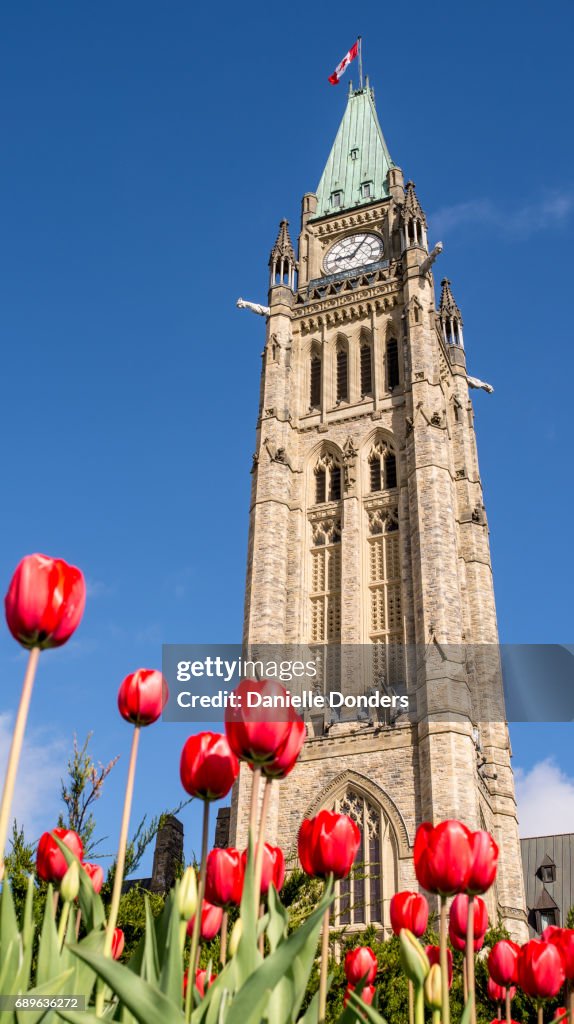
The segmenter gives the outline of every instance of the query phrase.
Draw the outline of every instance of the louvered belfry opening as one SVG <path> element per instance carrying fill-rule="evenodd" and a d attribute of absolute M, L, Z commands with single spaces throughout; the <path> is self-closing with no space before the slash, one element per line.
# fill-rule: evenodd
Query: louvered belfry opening
<path fill-rule="evenodd" d="M 372 348 L 369 342 L 365 341 L 361 343 L 360 356 L 360 372 L 361 398 L 372 394 Z"/>
<path fill-rule="evenodd" d="M 314 352 L 311 357 L 310 370 L 310 405 L 311 409 L 318 409 L 321 405 L 322 377 L 322 362 L 320 357 Z"/>

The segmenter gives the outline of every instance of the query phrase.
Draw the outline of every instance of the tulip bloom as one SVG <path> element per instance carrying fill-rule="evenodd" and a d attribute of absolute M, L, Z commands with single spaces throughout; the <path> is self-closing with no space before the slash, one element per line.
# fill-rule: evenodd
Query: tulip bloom
<path fill-rule="evenodd" d="M 472 833 L 464 824 L 455 820 L 447 820 L 434 827 L 428 822 L 421 824 L 416 833 L 414 849 L 414 863 L 416 876 L 419 882 L 427 891 L 445 896 L 449 896 L 465 891 L 471 874 L 472 856 L 470 838 Z"/>
<path fill-rule="evenodd" d="M 201 998 L 203 999 L 205 995 L 206 987 L 209 988 L 216 979 L 217 975 L 211 974 L 207 979 L 207 971 L 204 969 L 197 969 L 195 976 L 195 986 L 197 989 Z M 188 984 L 188 974 L 186 970 L 184 975 L 183 984 L 183 988 L 184 998 L 186 993 Z"/>
<path fill-rule="evenodd" d="M 201 919 L 201 938 L 206 941 L 212 940 L 218 933 L 221 927 L 223 916 L 223 911 L 221 907 L 215 906 L 204 899 L 202 906 Z M 192 937 L 195 918 L 195 916 L 189 920 L 187 927 L 187 934 Z"/>
<path fill-rule="evenodd" d="M 277 680 L 254 680 L 244 679 L 235 690 L 238 706 L 228 706 L 225 711 L 225 729 L 229 745 L 238 758 L 257 766 L 273 762 L 283 750 L 289 740 L 295 713 L 284 704 L 282 709 L 281 702 L 287 699 L 287 690 Z M 272 706 L 276 698 L 279 698 L 278 707 Z M 271 705 L 266 707 L 266 701 Z"/>
<path fill-rule="evenodd" d="M 344 968 L 347 981 L 350 985 L 354 986 L 363 981 L 370 985 L 374 982 L 378 968 L 378 964 L 377 959 L 372 949 L 366 946 L 362 946 L 347 952 L 345 957 Z"/>
<path fill-rule="evenodd" d="M 326 878 L 332 873 L 336 879 L 346 878 L 349 873 L 360 845 L 361 837 L 359 829 L 353 820 L 347 816 L 322 809 L 316 817 L 303 820 L 299 831 L 298 842 L 298 853 L 303 870 L 312 877 Z"/>
<path fill-rule="evenodd" d="M 465 894 L 458 894 L 453 900 L 450 910 L 450 916 L 449 931 L 459 939 L 463 941 L 463 950 L 466 942 L 468 919 L 468 911 L 469 897 Z M 475 950 L 481 949 L 489 923 L 486 905 L 480 897 L 475 897 L 473 901 L 473 931 Z M 481 945 L 476 946 L 478 940 Z"/>
<path fill-rule="evenodd" d="M 517 983 L 517 960 L 520 950 L 520 946 L 511 940 L 499 940 L 492 948 L 488 956 L 487 965 L 490 976 L 498 985 L 507 986 Z"/>
<path fill-rule="evenodd" d="M 125 938 L 123 930 L 118 927 L 116 927 L 113 934 L 111 950 L 112 959 L 117 960 L 121 957 L 125 943 Z"/>
<path fill-rule="evenodd" d="M 103 885 L 104 877 L 102 866 L 87 862 L 83 862 L 82 866 L 86 873 L 89 877 L 95 893 L 99 894 Z"/>
<path fill-rule="evenodd" d="M 81 861 L 83 857 L 83 843 L 75 831 L 61 828 L 56 828 L 49 832 L 45 832 L 41 837 L 38 844 L 36 859 L 36 868 L 38 876 L 47 883 L 59 884 L 68 870 L 68 863 L 53 837 L 56 836 Z"/>
<path fill-rule="evenodd" d="M 85 608 L 86 588 L 82 571 L 60 559 L 54 559 L 41 554 L 32 554 L 22 559 L 15 571 L 5 598 L 5 610 L 7 623 L 11 633 L 20 644 L 29 649 L 36 647 L 43 649 L 58 647 L 67 642 L 80 623 Z"/>
<path fill-rule="evenodd" d="M 118 693 L 118 706 L 120 713 L 125 720 L 137 726 L 146 726 L 154 723 L 161 715 L 168 698 L 168 691 L 167 684 L 162 674 L 158 670 L 140 669 L 124 678 Z"/>
<path fill-rule="evenodd" d="M 551 934 L 549 941 L 558 948 L 561 955 L 567 980 L 571 983 L 574 979 L 574 930 L 567 928 L 560 928 Z"/>
<path fill-rule="evenodd" d="M 514 998 L 516 993 L 516 986 L 507 987 L 498 985 L 490 976 L 487 981 L 487 997 L 493 1001 L 500 1002 L 505 1001 L 507 993 L 511 1002 Z"/>
<path fill-rule="evenodd" d="M 466 952 L 467 945 L 466 940 L 466 935 L 464 938 L 453 929 L 452 925 L 449 925 L 449 939 L 454 949 L 459 952 Z M 474 938 L 473 943 L 473 951 L 476 953 L 480 951 L 484 944 L 484 933 L 477 938 Z"/>
<path fill-rule="evenodd" d="M 242 893 L 244 876 L 244 863 L 240 851 L 234 848 L 221 849 L 217 848 L 210 851 L 208 855 L 206 865 L 205 898 L 208 902 L 219 907 L 226 908 L 240 905 Z"/>
<path fill-rule="evenodd" d="M 402 928 L 406 928 L 417 937 L 421 937 L 427 927 L 429 911 L 428 902 L 423 894 L 405 891 L 396 894 L 392 897 L 390 905 L 390 916 L 392 929 L 395 935 L 398 935 Z"/>
<path fill-rule="evenodd" d="M 424 948 L 431 967 L 435 964 L 440 965 L 440 946 L 428 945 Z M 453 974 L 453 955 L 451 950 L 447 948 L 448 983 L 450 988 L 452 984 Z"/>
<path fill-rule="evenodd" d="M 290 729 L 286 741 L 272 761 L 262 764 L 262 774 L 268 778 L 283 779 L 291 772 L 297 761 L 306 737 L 306 726 L 302 720 L 298 717 L 290 723 Z"/>
<path fill-rule="evenodd" d="M 553 943 L 549 943 L 538 940 L 529 940 L 520 950 L 517 960 L 518 983 L 525 993 L 535 999 L 541 999 L 552 998 L 557 995 L 565 980 L 565 969 L 559 950 Z"/>
<path fill-rule="evenodd" d="M 491 835 L 487 831 L 479 830 L 470 834 L 471 860 L 470 874 L 466 886 L 466 892 L 471 895 L 484 894 L 492 885 L 496 876 L 499 853 L 499 848 Z"/>
<path fill-rule="evenodd" d="M 278 893 L 282 889 L 285 877 L 285 862 L 282 850 L 265 842 L 263 849 L 263 856 L 261 882 L 260 891 L 261 895 L 266 895 L 272 883 Z M 243 855 L 244 863 L 246 863 L 247 855 L 247 850 Z"/>
<path fill-rule="evenodd" d="M 374 985 L 370 984 L 364 986 L 358 997 L 367 1005 L 371 1005 L 374 999 L 376 989 Z M 350 994 L 355 991 L 356 985 L 348 984 L 345 990 L 343 1001 L 343 1007 L 346 1008 L 350 997 Z"/>
<path fill-rule="evenodd" d="M 239 763 L 224 735 L 206 731 L 190 736 L 183 747 L 180 764 L 180 776 L 183 787 L 190 795 L 205 801 L 219 800 L 226 796 L 236 779 L 239 769 Z"/>

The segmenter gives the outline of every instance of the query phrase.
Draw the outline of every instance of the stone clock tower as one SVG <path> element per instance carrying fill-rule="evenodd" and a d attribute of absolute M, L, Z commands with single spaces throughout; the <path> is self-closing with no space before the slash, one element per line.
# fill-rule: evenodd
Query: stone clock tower
<path fill-rule="evenodd" d="M 364 838 L 354 878 L 342 884 L 337 903 L 338 922 L 355 929 L 370 923 L 389 930 L 389 901 L 395 890 L 417 888 L 412 861 L 414 835 L 420 821 L 458 817 L 473 828 L 489 828 L 501 848 L 500 870 L 489 910 L 500 912 L 509 930 L 520 940 L 527 936 L 515 797 L 497 647 L 498 639 L 487 524 L 477 457 L 473 411 L 467 373 L 461 313 L 445 278 L 437 309 L 432 269 L 440 244 L 429 254 L 426 219 L 413 184 L 392 161 L 377 118 L 373 91 L 353 90 L 316 192 L 304 195 L 297 255 L 284 220 L 270 256 L 269 307 L 251 307 L 267 319 L 251 500 L 244 640 L 246 644 L 303 644 L 341 654 L 336 671 L 345 679 L 345 659 L 352 650 L 367 652 L 369 692 L 408 693 L 410 714 L 366 714 L 357 721 L 314 712 L 308 718 L 309 737 L 297 768 L 276 790 L 270 825 L 270 838 L 293 852 L 300 820 L 324 807 L 342 809 L 358 821 Z M 244 773 L 233 792 L 229 841 L 240 846 L 246 843 L 248 779 Z"/>

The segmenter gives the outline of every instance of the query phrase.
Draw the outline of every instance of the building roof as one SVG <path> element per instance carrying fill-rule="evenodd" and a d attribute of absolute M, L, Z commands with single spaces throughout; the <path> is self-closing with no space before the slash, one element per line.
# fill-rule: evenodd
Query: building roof
<path fill-rule="evenodd" d="M 336 209 L 348 210 L 385 198 L 389 195 L 386 185 L 387 173 L 393 165 L 377 116 L 373 90 L 369 87 L 368 78 L 365 87 L 356 91 L 350 89 L 346 109 L 317 189 L 317 209 L 313 219 L 335 212 L 331 199 L 333 192 L 342 192 L 341 202 Z M 361 196 L 361 184 L 372 182 L 372 194 L 366 197 Z"/>

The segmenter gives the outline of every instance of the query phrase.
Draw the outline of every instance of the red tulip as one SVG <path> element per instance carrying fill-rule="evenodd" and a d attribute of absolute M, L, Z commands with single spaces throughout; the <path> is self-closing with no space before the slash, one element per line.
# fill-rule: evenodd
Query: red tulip
<path fill-rule="evenodd" d="M 501 1024 L 500 1020 L 497 1018 L 492 1021 L 491 1020 L 490 1024 Z M 511 1018 L 510 1024 L 517 1024 L 517 1022 L 512 1019 Z"/>
<path fill-rule="evenodd" d="M 465 894 L 458 894 L 454 899 L 450 908 L 449 929 L 456 937 L 466 943 L 469 897 Z M 488 928 L 488 915 L 485 903 L 480 897 L 474 897 L 473 928 L 475 951 L 481 948 Z M 480 946 L 475 944 L 480 940 Z"/>
<path fill-rule="evenodd" d="M 202 907 L 201 926 L 201 938 L 206 941 L 212 940 L 218 933 L 221 927 L 223 916 L 223 911 L 221 907 L 215 906 L 204 899 Z M 188 921 L 187 928 L 188 937 L 192 935 L 195 918 L 195 916 Z"/>
<path fill-rule="evenodd" d="M 354 821 L 347 816 L 322 809 L 317 816 L 311 819 L 304 819 L 300 827 L 298 838 L 298 848 L 299 858 L 304 871 L 312 877 L 326 878 L 332 873 L 336 879 L 345 878 L 349 873 L 360 845 L 361 839 L 360 831 Z"/>
<path fill-rule="evenodd" d="M 398 935 L 401 929 L 405 928 L 412 932 L 416 937 L 421 937 L 427 927 L 429 911 L 428 902 L 423 894 L 406 891 L 395 894 L 391 899 L 390 906 L 390 916 L 392 929 L 395 935 Z"/>
<path fill-rule="evenodd" d="M 518 984 L 527 994 L 536 999 L 552 998 L 557 994 L 564 982 L 565 978 L 564 965 L 559 950 L 554 944 L 537 940 L 531 940 L 520 948 L 517 962 Z"/>
<path fill-rule="evenodd" d="M 487 963 L 488 970 L 491 977 L 498 985 L 507 986 L 517 983 L 517 960 L 520 950 L 520 946 L 511 940 L 501 940 L 492 947 L 488 956 Z"/>
<path fill-rule="evenodd" d="M 555 1011 L 552 1019 L 554 1020 L 558 1018 L 561 1018 L 568 1013 L 566 1007 L 561 1006 L 563 1007 L 558 1007 Z"/>
<path fill-rule="evenodd" d="M 290 730 L 285 743 L 272 761 L 262 765 L 262 772 L 266 777 L 281 779 L 286 777 L 294 768 L 306 737 L 306 726 L 298 716 L 290 725 Z"/>
<path fill-rule="evenodd" d="M 434 827 L 428 822 L 422 824 L 417 831 L 414 848 L 414 862 L 416 875 L 419 882 L 428 891 L 446 896 L 465 891 L 471 874 L 472 856 L 470 840 L 471 834 L 468 828 L 457 820 L 447 820 Z"/>
<path fill-rule="evenodd" d="M 37 875 L 43 880 L 58 885 L 68 870 L 68 864 L 53 837 L 56 836 L 81 861 L 83 857 L 83 845 L 81 839 L 75 831 L 61 828 L 56 828 L 49 832 L 45 832 L 40 838 L 37 849 L 36 862 Z"/>
<path fill-rule="evenodd" d="M 574 981 L 574 930 L 567 928 L 558 928 L 551 935 L 549 941 L 558 948 L 563 962 L 566 978 L 570 981 Z"/>
<path fill-rule="evenodd" d="M 374 985 L 365 985 L 360 993 L 359 998 L 367 1005 L 371 1005 L 374 999 L 376 989 Z M 356 986 L 349 984 L 346 988 L 343 1000 L 343 1007 L 346 1008 L 349 1000 L 350 994 L 355 991 Z"/>
<path fill-rule="evenodd" d="M 37 647 L 43 649 L 61 646 L 69 639 L 80 623 L 85 606 L 86 592 L 84 577 L 80 570 L 60 559 L 54 559 L 41 554 L 33 554 L 22 559 L 15 571 L 5 598 L 5 610 L 8 627 L 13 636 L 26 648 Z"/>
<path fill-rule="evenodd" d="M 549 925 L 541 932 L 540 939 L 543 941 L 551 941 L 553 936 L 557 935 L 562 932 L 563 929 L 561 927 L 553 925 Z"/>
<path fill-rule="evenodd" d="M 87 862 L 83 862 L 82 866 L 86 873 L 89 877 L 95 893 L 99 894 L 103 885 L 104 877 L 102 866 Z"/>
<path fill-rule="evenodd" d="M 242 894 L 244 873 L 244 865 L 240 851 L 234 848 L 220 849 L 216 848 L 210 851 L 207 857 L 205 883 L 205 897 L 207 901 L 217 906 L 225 908 L 232 906 L 239 906 Z"/>
<path fill-rule="evenodd" d="M 260 891 L 262 896 L 266 895 L 272 883 L 278 893 L 282 889 L 285 877 L 285 862 L 282 850 L 278 847 L 265 843 L 263 850 L 263 855 L 261 885 Z M 243 855 L 245 865 L 247 858 L 247 850 Z"/>
<path fill-rule="evenodd" d="M 125 938 L 123 930 L 119 927 L 115 927 L 112 939 L 111 955 L 113 959 L 117 960 L 121 957 L 125 943 Z"/>
<path fill-rule="evenodd" d="M 498 985 L 490 976 L 487 980 L 487 996 L 493 1001 L 503 1001 L 506 999 L 507 987 Z M 508 991 L 511 1001 L 514 997 L 516 992 L 516 987 L 512 985 Z"/>
<path fill-rule="evenodd" d="M 167 684 L 162 674 L 158 670 L 140 669 L 124 678 L 118 693 L 118 706 L 121 716 L 132 724 L 139 726 L 146 726 L 154 723 L 161 715 L 168 698 L 168 691 Z"/>
<path fill-rule="evenodd" d="M 449 925 L 449 939 L 454 949 L 459 952 L 466 952 L 466 937 L 464 938 L 453 929 L 451 925 Z M 475 953 L 480 951 L 484 944 L 484 934 L 483 934 L 473 940 L 473 949 Z"/>
<path fill-rule="evenodd" d="M 345 957 L 344 968 L 347 981 L 350 985 L 354 986 L 363 981 L 370 985 L 374 982 L 378 968 L 378 964 L 377 959 L 372 949 L 367 946 L 362 946 L 347 952 Z"/>
<path fill-rule="evenodd" d="M 431 967 L 435 964 L 440 965 L 440 947 L 433 945 L 425 945 L 425 951 Z M 453 955 L 451 950 L 447 948 L 448 983 L 450 988 L 452 984 L 453 974 Z"/>
<path fill-rule="evenodd" d="M 486 892 L 492 885 L 496 876 L 499 852 L 499 848 L 491 835 L 486 831 L 480 830 L 471 833 L 470 840 L 472 862 L 470 876 L 467 882 L 466 890 L 468 894 L 475 895 Z"/>
<path fill-rule="evenodd" d="M 239 769 L 239 764 L 235 755 L 232 751 L 226 738 L 222 733 L 202 732 L 189 737 L 182 750 L 180 766 L 180 775 L 183 787 L 192 796 L 208 801 L 219 800 L 226 796 L 236 779 Z"/>
<path fill-rule="evenodd" d="M 225 728 L 230 747 L 239 759 L 258 765 L 272 762 L 279 756 L 290 737 L 293 722 L 296 717 L 295 712 L 280 705 L 287 697 L 287 690 L 277 680 L 254 680 L 244 679 L 235 690 L 237 707 L 228 706 L 225 711 Z M 269 700 L 272 705 L 276 697 L 280 699 L 278 707 L 258 705 L 256 700 Z"/>

